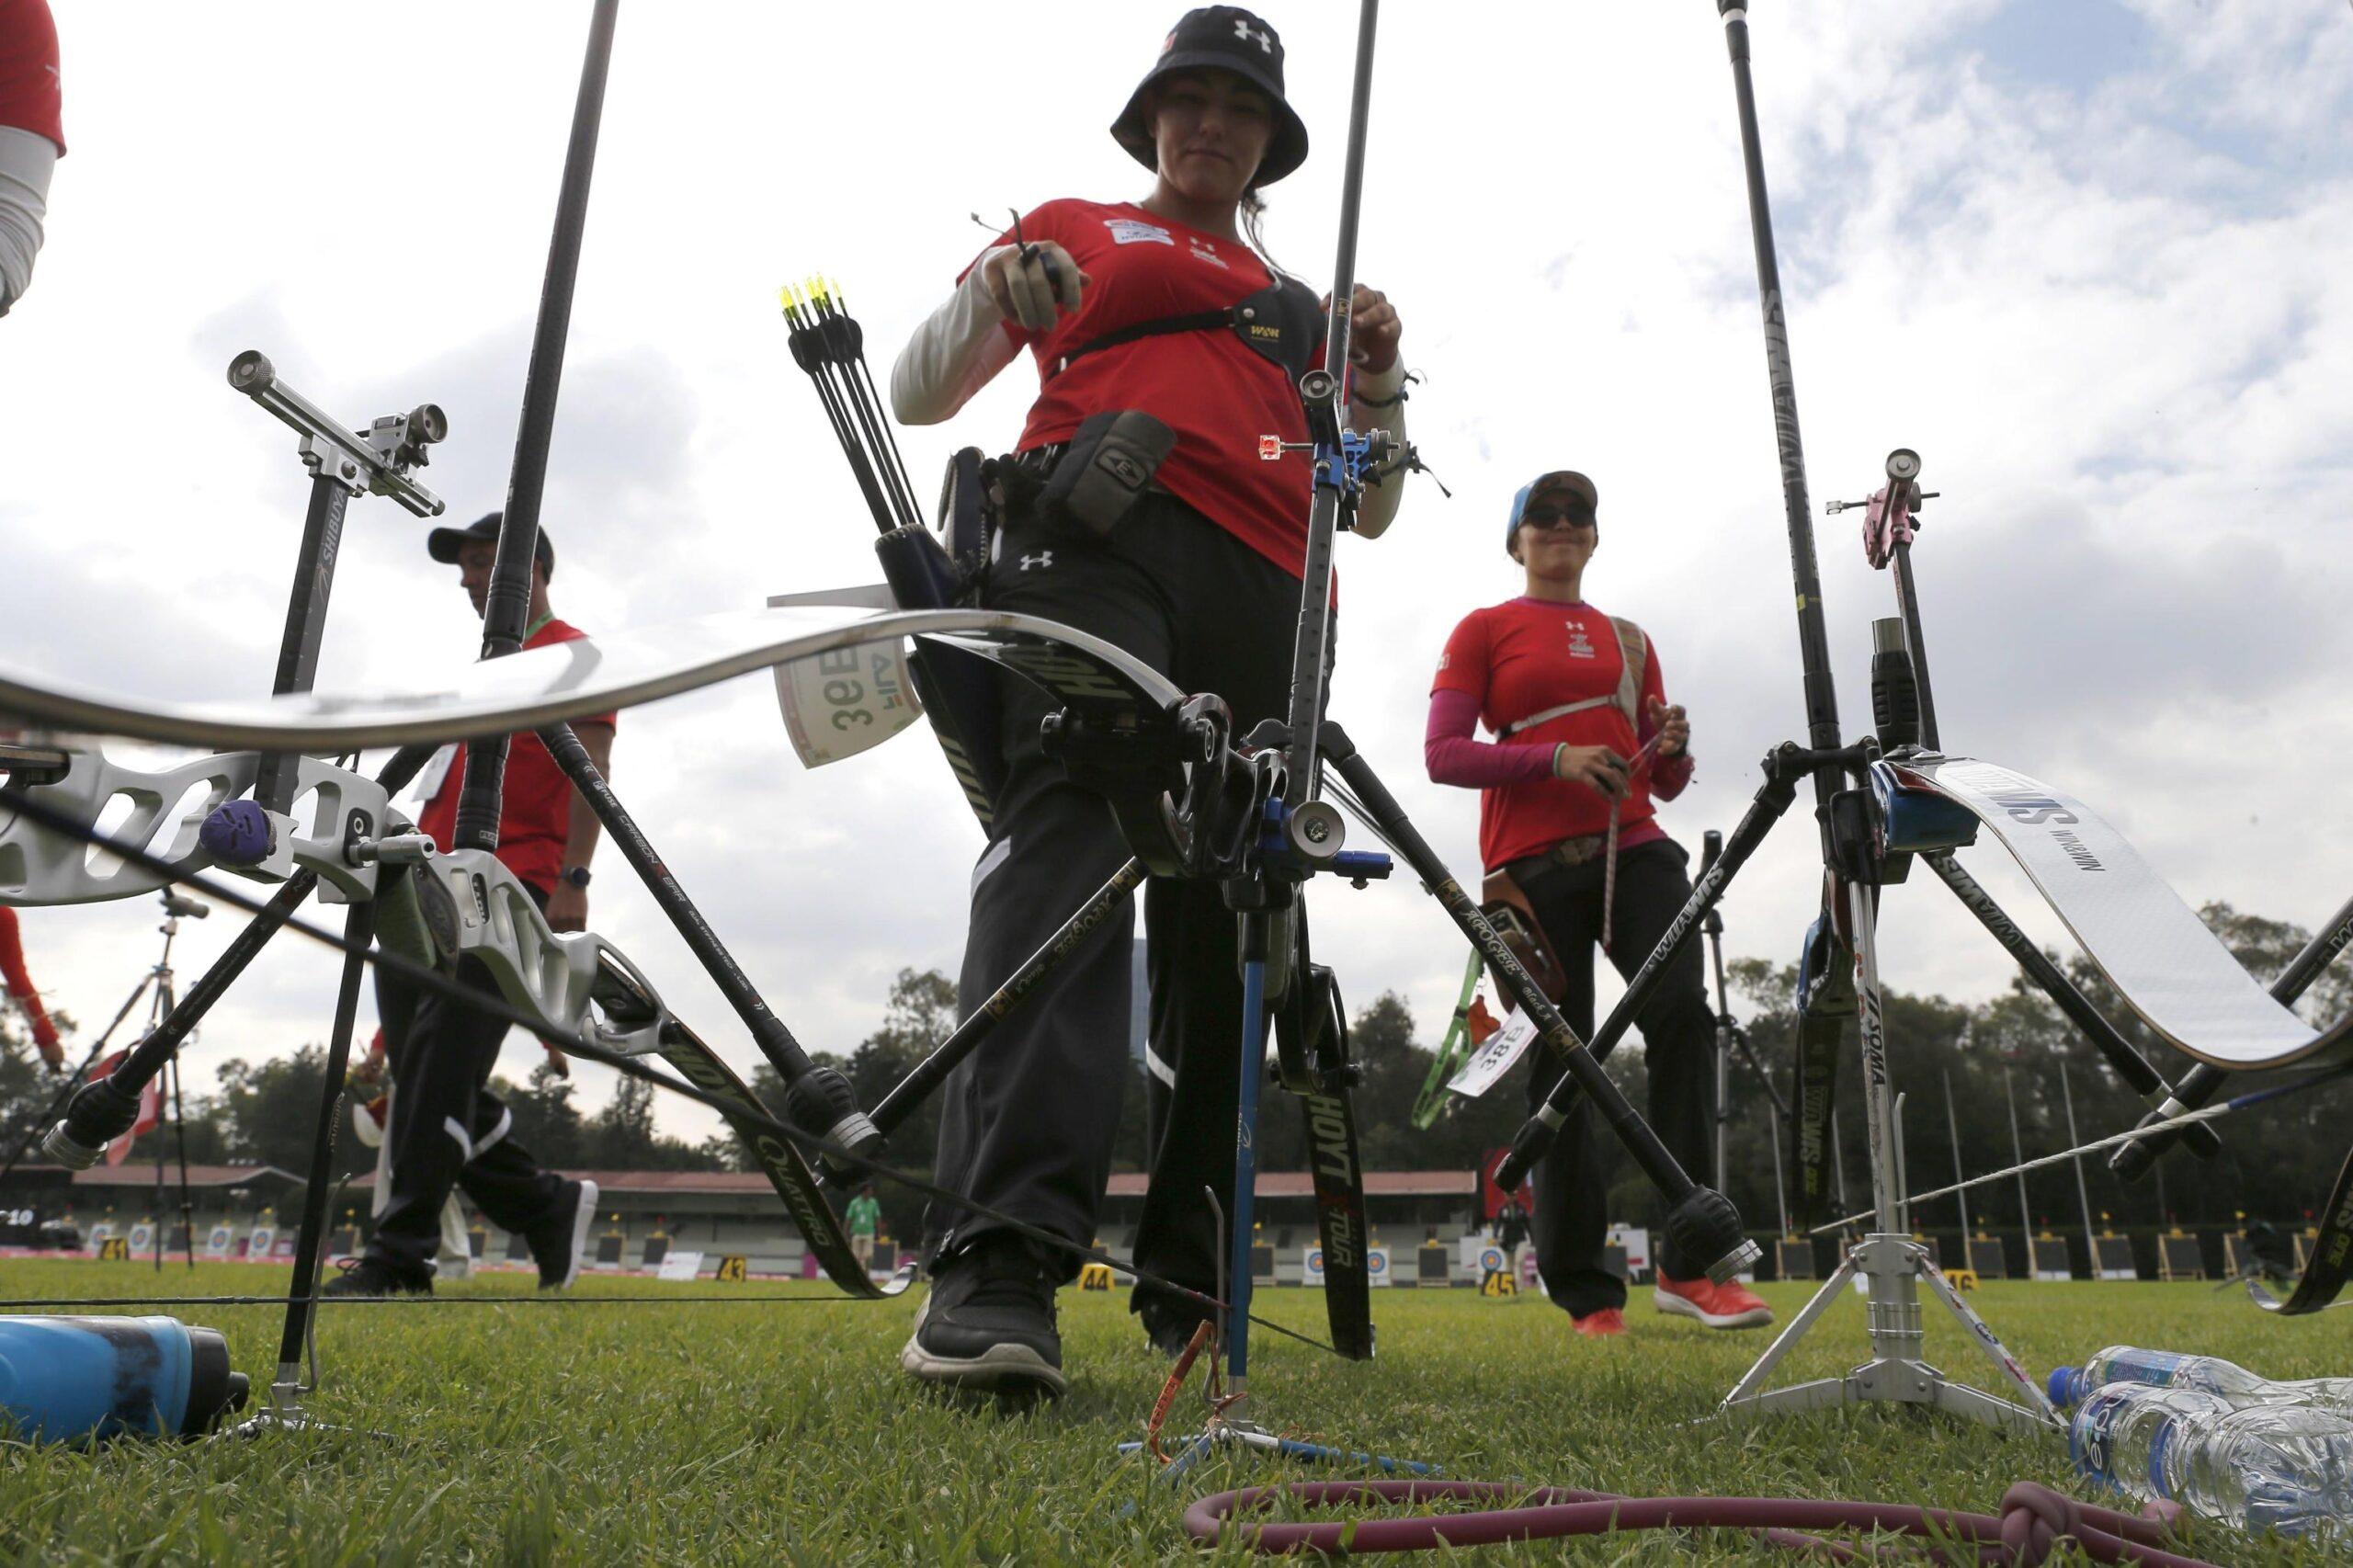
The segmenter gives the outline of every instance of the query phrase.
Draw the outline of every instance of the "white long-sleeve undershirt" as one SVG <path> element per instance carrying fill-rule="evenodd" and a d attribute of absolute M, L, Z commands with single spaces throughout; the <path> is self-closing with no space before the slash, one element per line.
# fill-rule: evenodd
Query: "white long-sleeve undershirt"
<path fill-rule="evenodd" d="M 34 262 L 42 244 L 47 194 L 57 156 L 56 145 L 41 133 L 0 125 L 0 314 L 4 314 L 29 286 Z"/>
<path fill-rule="evenodd" d="M 1015 246 L 992 247 L 977 260 L 952 294 L 916 330 L 894 363 L 890 382 L 893 414 L 904 426 L 933 425 L 948 420 L 1018 356 L 1017 347 L 1003 329 L 1004 318 L 983 280 L 988 263 Z"/>
<path fill-rule="evenodd" d="M 983 280 L 989 262 L 1015 247 L 1008 245 L 984 251 L 952 294 L 919 325 L 893 364 L 890 392 L 894 415 L 904 426 L 932 425 L 949 419 L 1019 355 L 1017 347 L 1004 329 L 1004 318 Z M 1356 531 L 1367 538 L 1379 537 L 1394 519 L 1402 498 L 1403 472 L 1365 489 L 1358 505 Z M 1402 443 L 1405 438 L 1404 403 L 1372 409 L 1357 401 L 1351 405 L 1351 424 L 1357 428 L 1384 427 Z M 1405 372 L 1402 361 L 1377 374 L 1358 370 L 1351 381 L 1355 397 L 1391 398 L 1404 383 Z"/>

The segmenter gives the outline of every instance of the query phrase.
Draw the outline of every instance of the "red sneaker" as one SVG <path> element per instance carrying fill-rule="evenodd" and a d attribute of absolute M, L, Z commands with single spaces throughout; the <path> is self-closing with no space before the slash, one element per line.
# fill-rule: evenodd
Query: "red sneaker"
<path fill-rule="evenodd" d="M 1773 1320 L 1770 1308 L 1759 1298 L 1736 1281 L 1719 1286 L 1703 1277 L 1688 1281 L 1676 1280 L 1661 1273 L 1654 1295 L 1654 1307 L 1660 1312 L 1689 1317 L 1712 1329 L 1727 1330 L 1766 1325 Z"/>
<path fill-rule="evenodd" d="M 1620 1309 L 1605 1308 L 1585 1315 L 1573 1317 L 1573 1325 L 1576 1333 L 1586 1337 L 1598 1339 L 1624 1335 L 1626 1328 Z"/>

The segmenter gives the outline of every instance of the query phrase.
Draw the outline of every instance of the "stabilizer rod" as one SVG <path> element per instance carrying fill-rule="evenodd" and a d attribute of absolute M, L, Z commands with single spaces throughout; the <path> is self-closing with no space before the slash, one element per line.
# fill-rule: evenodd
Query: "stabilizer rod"
<path fill-rule="evenodd" d="M 1795 781 L 1815 769 L 1812 753 L 1787 744 L 1765 759 L 1766 781 L 1715 860 L 1706 868 L 1684 905 L 1636 973 L 1594 1038 L 1588 1051 L 1597 1062 L 1606 1059 L 1652 998 L 1665 975 L 1713 913 L 1727 884 L 1795 801 Z M 1515 1190 L 1549 1150 L 1586 1083 L 1572 1071 L 1555 1081 L 1536 1111 L 1522 1124 L 1494 1179 L 1506 1191 Z"/>
<path fill-rule="evenodd" d="M 1722 1284 L 1755 1264 L 1762 1254 L 1745 1235 L 1739 1211 L 1720 1193 L 1695 1182 L 1607 1074 L 1600 1063 L 1523 968 L 1339 726 L 1327 722 L 1321 729 L 1321 753 L 1374 818 L 1374 826 L 1417 874 L 1460 930 L 1485 958 L 1498 983 L 1536 1024 L 1542 1043 L 1565 1063 L 1565 1076 L 1592 1099 L 1602 1117 L 1670 1205 L 1666 1228 L 1679 1255 L 1708 1259 L 1709 1278 Z M 1748 851 L 1734 834 L 1714 887 Z M 1688 904 L 1670 937 L 1687 940 L 1699 920 Z"/>
<path fill-rule="evenodd" d="M 1317 738 L 1327 694 L 1334 536 L 1340 523 L 1344 493 L 1349 486 L 1339 450 L 1340 432 L 1346 422 L 1356 267 L 1377 19 L 1377 0 L 1364 0 L 1360 10 L 1323 371 L 1302 378 L 1302 391 L 1310 404 L 1310 426 L 1316 467 L 1302 574 L 1302 615 L 1295 641 L 1286 718 L 1289 733 L 1285 803 L 1297 808 L 1312 798 L 1320 750 Z"/>
<path fill-rule="evenodd" d="M 584 233 L 619 0 L 596 0 L 572 124 L 543 287 L 526 376 L 517 437 L 484 612 L 483 659 L 502 656 L 518 650 L 526 632 L 547 466 Z M 509 737 L 503 733 L 467 746 L 455 833 L 455 848 L 496 849 Z"/>
<path fill-rule="evenodd" d="M 557 725 L 540 732 L 540 738 L 692 952 L 752 1034 L 756 1044 L 785 1083 L 790 1118 L 805 1130 L 864 1155 L 877 1152 L 882 1135 L 858 1107 L 851 1084 L 838 1069 L 813 1063 L 790 1030 L 769 1007 L 617 796 L 569 725 Z"/>
<path fill-rule="evenodd" d="M 890 1089 L 870 1115 L 872 1124 L 887 1138 L 1054 968 L 1114 911 L 1121 906 L 1146 878 L 1142 861 L 1131 858 L 1074 913 L 1064 925 L 1025 961 L 945 1040 Z"/>

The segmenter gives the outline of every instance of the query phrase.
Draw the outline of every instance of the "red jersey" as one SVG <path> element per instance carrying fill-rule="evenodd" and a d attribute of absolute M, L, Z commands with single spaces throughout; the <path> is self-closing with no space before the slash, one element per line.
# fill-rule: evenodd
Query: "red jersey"
<path fill-rule="evenodd" d="M 535 733 L 521 731 L 512 734 L 505 773 L 497 858 L 522 881 L 544 892 L 552 889 L 561 875 L 569 829 L 573 785 Z M 421 816 L 417 826 L 443 849 L 452 846 L 466 752 L 463 744 Z M 579 639 L 585 634 L 559 619 L 551 619 L 523 642 L 526 649 Z M 581 722 L 614 724 L 616 716 L 608 713 Z"/>
<path fill-rule="evenodd" d="M 1456 627 L 1439 661 L 1432 689 L 1463 692 L 1479 700 L 1481 720 L 1504 746 L 1607 745 L 1625 758 L 1636 756 L 1654 730 L 1646 715 L 1651 699 L 1665 700 L 1655 646 L 1647 644 L 1637 723 L 1611 701 L 1505 735 L 1508 725 L 1550 709 L 1617 693 L 1625 665 L 1615 625 L 1608 615 L 1588 604 L 1541 601 L 1524 597 L 1474 611 Z M 1481 790 L 1481 855 L 1487 869 L 1543 852 L 1565 839 L 1605 833 L 1611 818 L 1609 799 L 1587 785 L 1549 777 Z M 1655 814 L 1652 793 L 1669 800 L 1680 793 L 1691 772 L 1690 759 L 1681 756 L 1655 761 L 1635 775 L 1619 813 L 1621 845 Z"/>
<path fill-rule="evenodd" d="M 63 155 L 58 41 L 47 0 L 0 0 L 0 125 L 34 132 L 48 138 Z"/>
<path fill-rule="evenodd" d="M 1249 347 L 1232 331 L 1203 330 L 1151 336 L 1086 355 L 1058 373 L 1051 368 L 1063 354 L 1113 332 L 1148 321 L 1224 309 L 1271 285 L 1269 271 L 1247 245 L 1216 238 L 1134 206 L 1059 199 L 1022 217 L 1023 239 L 1058 242 L 1089 276 L 1081 309 L 1041 336 L 1007 321 L 1003 330 L 1035 355 L 1043 382 L 1017 445 L 1024 450 L 1068 439 L 1089 415 L 1139 409 L 1168 425 L 1177 439 L 1154 476 L 1157 483 L 1294 577 L 1302 571 L 1313 471 L 1305 452 L 1289 452 L 1272 462 L 1258 457 L 1260 437 L 1272 434 L 1294 443 L 1308 439 L 1301 396 L 1280 367 Z"/>

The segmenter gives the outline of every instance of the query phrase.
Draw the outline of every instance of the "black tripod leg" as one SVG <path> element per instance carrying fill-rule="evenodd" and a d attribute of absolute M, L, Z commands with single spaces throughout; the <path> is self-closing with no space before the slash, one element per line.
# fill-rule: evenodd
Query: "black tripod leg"
<path fill-rule="evenodd" d="M 1721 1283 L 1756 1261 L 1758 1249 L 1743 1235 L 1739 1212 L 1720 1194 L 1693 1181 L 1508 949 L 1471 896 L 1462 889 L 1336 723 L 1326 722 L 1321 732 L 1321 752 L 1372 815 L 1379 832 L 1402 854 L 1456 925 L 1488 961 L 1499 983 L 1535 1023 L 1540 1039 L 1566 1065 L 1563 1085 L 1573 1084 L 1587 1095 L 1617 1137 L 1671 1205 L 1666 1229 L 1679 1254 L 1710 1259 L 1709 1276 Z M 1717 891 L 1747 851 L 1737 831 L 1710 884 Z M 1688 906 L 1670 937 L 1688 937 L 1698 925 L 1698 914 Z M 1543 1124 L 1540 1114 L 1530 1125 L 1542 1127 L 1546 1143 L 1558 1123 Z M 1525 1173 L 1519 1175 L 1497 1183 L 1513 1191 Z"/>
<path fill-rule="evenodd" d="M 178 1173 L 179 1205 L 183 1221 L 184 1247 L 188 1267 L 194 1269 L 196 1262 L 193 1245 L 193 1211 L 190 1189 L 183 1093 L 184 1063 L 176 1055 L 170 1067 L 172 1109 Z"/>
<path fill-rule="evenodd" d="M 2173 1096 L 2173 1090 L 2157 1070 L 2124 1038 L 2046 954 L 2029 939 L 1980 883 L 1948 852 L 1925 855 L 1926 863 L 2013 958 L 2028 976 L 2100 1052 L 2120 1076 L 2154 1108 Z M 2202 1159 L 2221 1153 L 2221 1140 L 2211 1126 L 2201 1123 L 2183 1130 L 2185 1144 Z"/>
<path fill-rule="evenodd" d="M 273 1404 L 281 1414 L 293 1406 L 301 1392 L 303 1353 L 313 1317 L 333 1175 L 337 1111 L 347 1073 L 359 993 L 374 925 L 372 903 L 360 902 L 351 904 L 346 925 L 347 948 L 314 1136 L 273 1391 Z"/>
<path fill-rule="evenodd" d="M 1028 959 L 946 1039 L 887 1092 L 870 1115 L 874 1127 L 887 1138 L 1080 941 L 1122 903 L 1147 877 L 1142 861 L 1131 858 L 1080 906 L 1057 932 Z"/>
<path fill-rule="evenodd" d="M 582 795 L 662 910 L 753 1035 L 755 1042 L 785 1081 L 790 1119 L 804 1129 L 860 1153 L 878 1151 L 882 1138 L 872 1121 L 858 1108 L 851 1085 L 837 1069 L 815 1065 L 788 1028 L 775 1016 L 600 773 L 586 750 L 567 724 L 540 731 L 540 738 Z"/>
<path fill-rule="evenodd" d="M 1722 897 L 1730 881 L 1794 801 L 1794 782 L 1768 760 L 1766 781 L 1725 844 L 1722 856 L 1703 873 L 1682 909 L 1667 927 L 1596 1034 L 1589 1051 L 1598 1078 L 1600 1063 L 1622 1039 Z M 1567 1071 L 1549 1088 L 1542 1105 L 1521 1128 L 1496 1176 L 1500 1185 L 1508 1176 L 1505 1190 L 1513 1190 L 1551 1146 L 1579 1091 L 1588 1088 L 1583 1074 Z"/>

